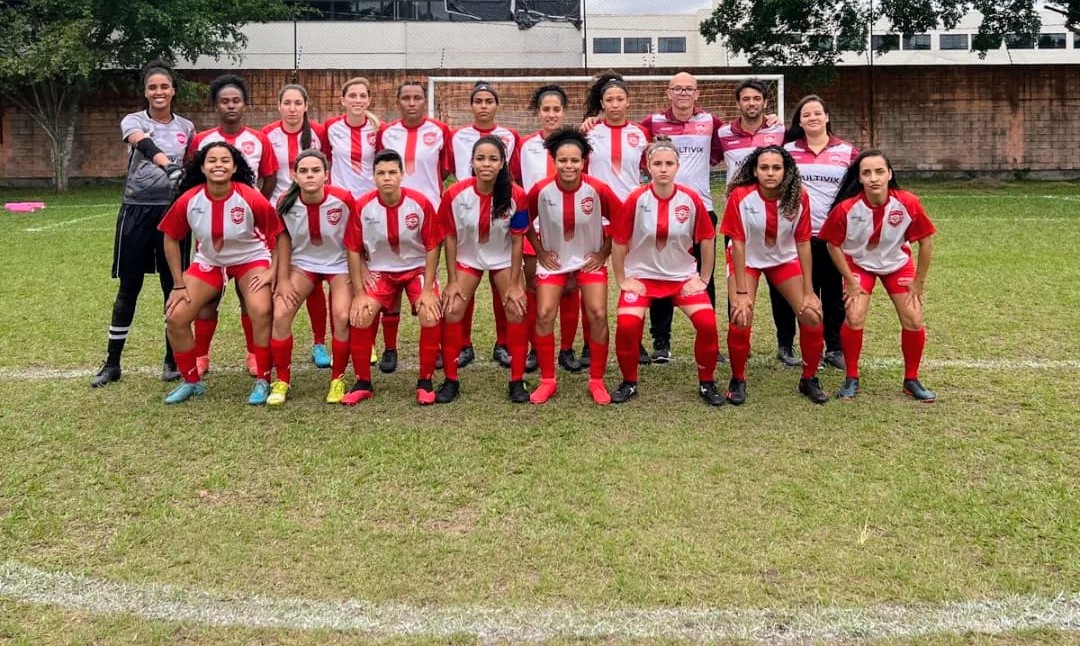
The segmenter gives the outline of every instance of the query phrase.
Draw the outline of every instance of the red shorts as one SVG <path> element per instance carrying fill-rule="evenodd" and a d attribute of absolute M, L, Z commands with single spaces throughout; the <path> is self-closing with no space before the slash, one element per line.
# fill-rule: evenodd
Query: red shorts
<path fill-rule="evenodd" d="M 537 275 L 536 280 L 536 285 L 553 285 L 561 288 L 566 286 L 571 278 L 576 279 L 578 285 L 593 284 L 602 284 L 606 285 L 608 281 L 608 274 L 606 265 L 594 271 L 587 272 L 583 270 L 578 270 L 570 272 L 555 274 L 548 274 L 544 276 Z"/>
<path fill-rule="evenodd" d="M 535 257 L 536 253 L 534 248 L 527 237 L 522 236 L 523 242 L 523 254 L 526 256 L 530 256 Z"/>
<path fill-rule="evenodd" d="M 317 273 L 306 270 L 301 270 L 314 285 L 318 286 L 322 282 L 329 283 L 335 277 L 339 275 L 348 275 L 347 273 L 339 274 Z"/>
<path fill-rule="evenodd" d="M 617 308 L 647 308 L 653 299 L 664 298 L 672 298 L 675 306 L 679 307 L 687 305 L 698 305 L 703 304 L 712 307 L 707 291 L 703 291 L 689 296 L 681 296 L 682 286 L 688 281 L 673 281 L 649 279 L 638 279 L 646 288 L 646 295 L 642 296 L 629 292 L 621 291 Z"/>
<path fill-rule="evenodd" d="M 219 291 L 223 290 L 228 278 L 239 279 L 252 270 L 270 267 L 270 260 L 258 260 L 224 267 L 203 264 L 198 262 L 194 263 L 185 271 L 185 275 L 194 277 L 210 285 Z"/>
<path fill-rule="evenodd" d="M 774 285 L 778 285 L 792 278 L 802 276 L 800 263 L 798 257 L 786 263 L 762 269 L 754 268 L 746 266 L 744 269 L 746 275 L 759 279 L 762 274 L 764 274 L 768 282 Z M 731 248 L 729 246 L 726 252 L 726 260 L 727 276 L 733 276 L 734 270 Z"/>
<path fill-rule="evenodd" d="M 398 299 L 401 291 L 404 290 L 412 307 L 413 314 L 417 314 L 417 304 L 424 287 L 424 267 L 401 272 L 371 272 L 371 276 L 376 282 L 375 288 L 365 290 L 367 295 L 373 298 L 386 310 L 391 310 Z M 433 288 L 436 295 L 440 294 L 437 277 Z"/>
<path fill-rule="evenodd" d="M 500 272 L 508 270 L 509 268 L 486 270 L 475 268 L 459 262 L 456 264 L 457 270 L 477 277 L 482 277 L 484 271 L 488 271 L 491 277 Z"/>
<path fill-rule="evenodd" d="M 909 259 L 905 266 L 898 270 L 889 274 L 881 275 L 862 268 L 853 263 L 849 257 L 848 266 L 859 282 L 862 290 L 868 293 L 872 293 L 876 283 L 875 279 L 879 277 L 888 294 L 901 294 L 909 292 L 908 288 L 915 278 L 916 270 L 913 262 Z"/>

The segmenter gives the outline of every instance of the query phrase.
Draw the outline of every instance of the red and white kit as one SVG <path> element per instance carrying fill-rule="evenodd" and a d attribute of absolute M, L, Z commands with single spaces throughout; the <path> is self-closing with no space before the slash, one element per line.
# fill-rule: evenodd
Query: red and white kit
<path fill-rule="evenodd" d="M 678 150 L 680 164 L 675 180 L 680 184 L 690 188 L 696 193 L 708 211 L 713 210 L 710 180 L 710 166 L 720 162 L 722 154 L 716 134 L 722 126 L 722 121 L 708 112 L 699 109 L 686 121 L 678 120 L 670 108 L 664 112 L 651 115 L 641 122 L 641 126 L 649 134 L 651 139 L 661 135 L 669 137 Z"/>
<path fill-rule="evenodd" d="M 358 198 L 375 188 L 373 177 L 373 162 L 375 153 L 378 149 L 379 131 L 371 119 L 366 119 L 363 125 L 350 127 L 344 114 L 328 119 L 325 125 L 328 157 L 331 163 L 331 184 L 348 190 L 354 198 Z"/>
<path fill-rule="evenodd" d="M 414 128 L 408 128 L 400 119 L 385 125 L 379 136 L 379 149 L 388 148 L 397 151 L 402 157 L 404 165 L 403 187 L 414 188 L 424 194 L 437 210 L 441 201 L 443 180 L 450 168 L 451 159 L 450 144 L 451 135 L 449 129 L 445 124 L 426 117 L 421 124 Z"/>
<path fill-rule="evenodd" d="M 476 271 L 496 271 L 509 268 L 511 264 L 511 224 L 515 213 L 527 211 L 528 201 L 524 192 L 516 183 L 513 187 L 511 206 L 507 214 L 492 215 L 492 195 L 481 195 L 476 189 L 476 178 L 470 178 L 456 183 L 448 189 L 439 208 L 438 215 L 443 234 L 455 237 L 457 242 L 457 264 Z"/>
<path fill-rule="evenodd" d="M 587 170 L 588 174 L 604 182 L 620 200 L 624 200 L 641 185 L 641 176 L 642 160 L 649 141 L 649 133 L 641 126 L 632 122 L 627 122 L 620 126 L 612 126 L 602 120 L 587 135 L 593 151 L 589 158 Z"/>
<path fill-rule="evenodd" d="M 574 275 L 585 282 L 606 282 L 606 266 L 586 276 L 579 270 L 587 264 L 587 255 L 601 250 L 611 222 L 622 205 L 610 188 L 604 182 L 584 174 L 576 191 L 564 191 L 554 177 L 543 180 L 535 186 L 528 196 L 530 218 L 536 226 L 545 249 L 556 253 L 561 267 L 555 271 L 549 271 L 541 265 L 537 265 L 537 278 L 542 281 L 554 275 Z"/>
<path fill-rule="evenodd" d="M 300 198 L 282 218 L 291 238 L 291 264 L 306 273 L 316 282 L 318 277 L 348 274 L 345 241 L 353 199 L 347 190 L 328 185 L 323 201 L 317 204 L 305 204 Z"/>
<path fill-rule="evenodd" d="M 847 169 L 858 155 L 859 151 L 854 145 L 835 136 L 831 136 L 828 143 L 817 155 L 811 150 L 804 138 L 787 143 L 784 147 L 792 156 L 798 166 L 803 185 L 809 195 L 812 220 L 812 234 L 817 237 L 824 223 L 843 177 Z"/>
<path fill-rule="evenodd" d="M 301 144 L 301 132 L 289 133 L 284 129 L 283 122 L 279 120 L 264 127 L 262 131 L 270 143 L 277 163 L 276 182 L 275 187 L 270 199 L 272 204 L 276 204 L 281 195 L 288 189 L 292 181 L 292 166 L 299 153 L 303 151 Z M 311 132 L 311 141 L 309 149 L 324 150 L 325 133 L 321 125 L 313 121 L 309 121 Z"/>
<path fill-rule="evenodd" d="M 202 131 L 196 134 L 189 149 L 189 160 L 197 152 L 212 143 L 223 142 L 230 144 L 239 150 L 254 173 L 257 179 L 274 175 L 278 170 L 278 161 L 272 150 L 272 146 L 270 141 L 263 132 L 250 127 L 246 127 L 236 135 L 227 135 L 218 128 L 214 128 Z"/>
<path fill-rule="evenodd" d="M 552 157 L 544 146 L 544 140 L 542 132 L 538 131 L 522 138 L 511 160 L 511 173 L 520 183 L 527 194 L 535 185 L 542 180 L 555 175 L 556 169 Z"/>
<path fill-rule="evenodd" d="M 778 200 L 765 199 L 756 184 L 736 187 L 729 196 L 721 224 L 721 232 L 732 239 L 744 242 L 746 269 L 757 275 L 763 271 L 775 285 L 791 277 L 801 275 L 796 243 L 809 242 L 811 235 L 810 203 L 806 191 L 802 191 L 799 210 L 790 218 L 780 214 Z M 727 252 L 728 275 L 733 271 L 730 247 Z M 776 267 L 780 273 L 768 271 Z"/>
<path fill-rule="evenodd" d="M 785 130 L 784 124 L 780 123 L 770 126 L 764 124 L 754 132 L 745 132 L 740 126 L 740 120 L 735 120 L 722 126 L 717 132 L 717 137 L 727 171 L 727 177 L 732 178 L 755 148 L 772 145 L 783 146 Z"/>
<path fill-rule="evenodd" d="M 471 167 L 473 147 L 482 136 L 491 135 L 499 137 L 506 149 L 506 159 L 511 159 L 517 151 L 520 139 L 518 133 L 512 129 L 501 126 L 496 126 L 492 129 L 487 130 L 479 129 L 474 124 L 454 130 L 451 136 L 451 151 L 449 169 L 459 181 L 473 176 Z"/>
<path fill-rule="evenodd" d="M 641 186 L 630 195 L 623 206 L 620 216 L 612 222 L 611 237 L 615 242 L 629 246 L 625 262 L 625 276 L 639 279 L 683 282 L 698 274 L 696 261 L 691 252 L 692 245 L 715 237 L 715 231 L 704 204 L 693 189 L 677 183 L 673 196 L 663 199 L 656 195 L 651 185 Z"/>

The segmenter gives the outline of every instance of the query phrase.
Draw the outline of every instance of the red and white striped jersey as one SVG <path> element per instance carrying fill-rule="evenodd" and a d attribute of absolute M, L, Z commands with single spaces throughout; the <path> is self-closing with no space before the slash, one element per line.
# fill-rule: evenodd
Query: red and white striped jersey
<path fill-rule="evenodd" d="M 803 190 L 800 196 L 800 205 L 796 213 L 790 218 L 779 213 L 779 200 L 769 200 L 760 193 L 757 184 L 736 187 L 728 197 L 721 225 L 722 234 L 745 243 L 745 263 L 748 268 L 765 269 L 787 263 L 797 258 L 796 242 L 809 242 L 811 235 L 810 204 L 807 192 Z"/>
<path fill-rule="evenodd" d="M 328 156 L 331 162 L 331 184 L 348 190 L 355 199 L 374 189 L 373 168 L 374 155 L 378 147 L 379 130 L 369 118 L 361 126 L 349 126 L 345 115 L 339 115 L 327 120 L 325 125 Z"/>
<path fill-rule="evenodd" d="M 400 119 L 385 125 L 379 134 L 379 149 L 388 148 L 396 151 L 401 155 L 404 162 L 403 186 L 418 190 L 425 195 L 435 208 L 440 204 L 444 179 L 450 168 L 450 132 L 446 124 L 426 117 L 421 124 L 414 128 L 408 128 Z"/>
<path fill-rule="evenodd" d="M 529 225 L 527 196 L 519 186 L 513 185 L 511 205 L 506 213 L 492 213 L 492 195 L 482 195 L 477 191 L 475 177 L 454 183 L 447 191 L 438 212 L 442 232 L 445 237 L 455 237 L 457 245 L 457 262 L 479 270 L 498 270 L 511 267 L 511 234 L 524 234 Z"/>
<path fill-rule="evenodd" d="M 375 190 L 364 195 L 355 202 L 346 237 L 346 245 L 350 251 L 366 254 L 369 270 L 383 272 L 400 272 L 423 268 L 426 262 L 426 254 L 440 244 L 442 239 L 436 213 L 429 200 L 421 192 L 403 187 L 401 200 L 395 205 L 389 206 L 382 201 L 379 191 Z"/>
<path fill-rule="evenodd" d="M 557 254 L 561 267 L 556 271 L 549 271 L 538 264 L 537 275 L 569 273 L 579 270 L 587 263 L 587 254 L 596 253 L 602 248 L 611 221 L 622 207 L 621 202 L 607 185 L 596 178 L 584 175 L 578 188 L 573 191 L 564 191 L 559 185 L 555 177 L 547 178 L 536 185 L 528 195 L 530 218 L 537 228 L 544 248 Z"/>
<path fill-rule="evenodd" d="M 471 165 L 473 148 L 475 144 L 482 136 L 491 135 L 499 137 L 506 149 L 506 159 L 510 160 L 517 151 L 520 138 L 515 130 L 501 126 L 496 126 L 491 130 L 478 129 L 474 124 L 454 130 L 451 136 L 451 163 L 449 167 L 459 181 L 473 176 Z"/>
<path fill-rule="evenodd" d="M 539 181 L 555 175 L 556 171 L 552 157 L 544 146 L 544 140 L 542 132 L 538 131 L 523 138 L 516 149 L 514 155 L 511 159 L 511 172 L 527 194 Z"/>
<path fill-rule="evenodd" d="M 301 138 L 301 132 L 290 133 L 285 130 L 283 124 L 280 120 L 263 127 L 262 131 L 270 142 L 278 167 L 275 187 L 270 199 L 271 203 L 276 204 L 281 195 L 288 189 L 292 181 L 292 168 L 297 157 L 303 150 L 300 142 Z M 322 151 L 325 133 L 321 125 L 313 121 L 309 121 L 311 132 L 311 142 L 309 148 Z"/>
<path fill-rule="evenodd" d="M 717 132 L 722 126 L 722 120 L 707 112 L 698 109 L 687 121 L 681 121 L 675 117 L 673 112 L 670 108 L 664 112 L 651 115 L 640 123 L 652 140 L 660 135 L 669 136 L 678 150 L 680 165 L 675 179 L 677 183 L 692 188 L 709 211 L 713 211 L 713 202 L 710 180 L 710 166 L 719 162 L 721 155 L 718 141 L 715 136 Z"/>
<path fill-rule="evenodd" d="M 176 200 L 159 224 L 158 229 L 174 240 L 180 240 L 192 232 L 196 247 L 193 262 L 209 266 L 226 267 L 262 260 L 269 260 L 277 235 L 283 231 L 283 226 L 276 212 L 263 195 L 251 187 L 234 181 L 227 197 L 217 200 L 210 197 L 204 184 L 187 191 Z"/>
<path fill-rule="evenodd" d="M 649 141 L 649 136 L 642 126 L 629 121 L 620 126 L 612 126 L 603 120 L 589 131 L 587 136 L 593 150 L 588 159 L 587 174 L 605 182 L 620 200 L 624 200 L 639 187 L 644 154 Z"/>
<path fill-rule="evenodd" d="M 301 270 L 321 274 L 344 274 L 348 272 L 344 241 L 353 199 L 349 192 L 339 187 L 327 186 L 323 200 L 316 204 L 305 204 L 299 197 L 290 210 L 281 216 L 291 239 L 291 264 Z"/>
<path fill-rule="evenodd" d="M 747 132 L 742 130 L 739 119 L 723 125 L 717 132 L 717 136 L 727 171 L 727 176 L 730 180 L 740 168 L 745 160 L 756 148 L 771 145 L 782 146 L 784 142 L 785 128 L 782 122 L 769 126 L 763 122 L 760 128 L 753 132 Z"/>
<path fill-rule="evenodd" d="M 272 151 L 272 145 L 263 132 L 250 127 L 245 126 L 243 130 L 233 135 L 225 134 L 217 127 L 199 132 L 195 136 L 189 149 L 189 158 L 209 144 L 222 141 L 231 145 L 238 149 L 255 175 L 256 179 L 274 176 L 278 170 L 278 161 Z"/>
<path fill-rule="evenodd" d="M 817 155 L 811 150 L 804 138 L 787 143 L 784 147 L 792 156 L 798 166 L 803 185 L 809 195 L 812 220 L 812 234 L 817 236 L 827 216 L 845 173 L 859 153 L 855 145 L 831 135 L 828 143 Z"/>
<path fill-rule="evenodd" d="M 651 183 L 640 187 L 631 193 L 611 227 L 612 241 L 629 247 L 625 262 L 626 277 L 671 281 L 684 281 L 697 274 L 697 263 L 691 251 L 693 245 L 715 237 L 716 233 L 703 201 L 692 188 L 676 183 L 674 194 L 665 199 L 657 196 Z"/>
<path fill-rule="evenodd" d="M 887 201 L 882 206 L 872 206 L 867 202 L 863 193 L 843 201 L 831 212 L 820 233 L 820 237 L 839 249 L 859 267 L 878 274 L 889 274 L 901 269 L 911 258 L 910 242 L 920 240 L 935 233 L 936 229 L 926 214 L 918 198 L 908 191 L 890 188 Z"/>

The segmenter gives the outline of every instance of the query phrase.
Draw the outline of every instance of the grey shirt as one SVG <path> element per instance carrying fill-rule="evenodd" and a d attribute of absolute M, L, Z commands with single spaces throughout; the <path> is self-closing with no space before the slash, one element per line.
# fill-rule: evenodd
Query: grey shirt
<path fill-rule="evenodd" d="M 161 123 L 151 118 L 147 110 L 126 115 L 121 122 L 122 138 L 126 141 L 129 136 L 136 132 L 142 132 L 148 136 L 161 151 L 167 155 L 171 163 L 182 164 L 186 149 L 194 134 L 194 126 L 192 122 L 175 114 L 169 123 Z M 173 198 L 171 186 L 163 169 L 155 164 L 132 146 L 129 153 L 129 161 L 123 200 L 124 204 L 141 205 L 155 205 L 170 204 Z"/>

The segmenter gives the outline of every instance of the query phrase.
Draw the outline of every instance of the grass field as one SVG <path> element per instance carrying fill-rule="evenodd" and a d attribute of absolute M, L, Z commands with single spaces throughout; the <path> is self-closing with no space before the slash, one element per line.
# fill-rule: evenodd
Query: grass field
<path fill-rule="evenodd" d="M 1080 209 L 1078 184 L 923 183 L 915 185 L 939 230 L 928 288 L 928 349 L 922 381 L 939 394 L 936 405 L 920 405 L 900 395 L 899 323 L 879 289 L 867 327 L 862 394 L 856 402 L 815 407 L 796 395 L 797 372 L 778 367 L 765 290 L 760 295 L 747 406 L 710 409 L 695 396 L 691 327 L 677 318 L 674 364 L 642 368 L 641 395 L 628 406 L 599 408 L 589 404 L 584 375 L 561 375 L 559 396 L 545 407 L 511 406 L 505 399 L 505 372 L 482 360 L 462 372 L 463 396 L 454 405 L 419 409 L 413 401 L 416 321 L 402 320 L 403 369 L 376 379 L 376 399 L 354 409 L 324 406 L 326 372 L 299 370 L 284 409 L 253 409 L 242 404 L 251 381 L 238 370 L 244 351 L 232 294 L 223 307 L 207 397 L 176 407 L 164 407 L 156 278 L 149 277 L 128 345 L 123 381 L 97 391 L 87 385 L 103 354 L 115 284 L 107 275 L 119 188 L 87 189 L 47 200 L 43 214 L 0 214 L 0 275 L 0 643 L 468 643 L 494 641 L 680 643 L 685 640 L 866 641 L 883 638 L 889 643 L 1073 643 L 1080 638 Z M 489 306 L 477 307 L 477 354 L 487 360 L 492 342 Z M 1003 623 L 979 623 L 967 602 L 1009 605 Z M 799 631 L 833 609 L 853 613 L 828 632 Z M 261 598 L 268 622 L 228 603 Z M 297 322 L 297 363 L 306 364 L 306 320 Z M 639 628 L 648 612 L 667 613 L 668 628 Z M 1048 603 L 1057 614 L 1045 624 L 1028 622 Z M 832 370 L 821 373 L 826 389 L 835 390 L 843 376 Z M 352 613 L 352 622 L 303 620 Z M 3 191 L 0 200 L 40 197 Z M 75 576 L 75 592 L 56 581 Z M 934 621 L 937 608 L 957 621 Z M 301 599 L 304 613 L 285 603 Z"/>

